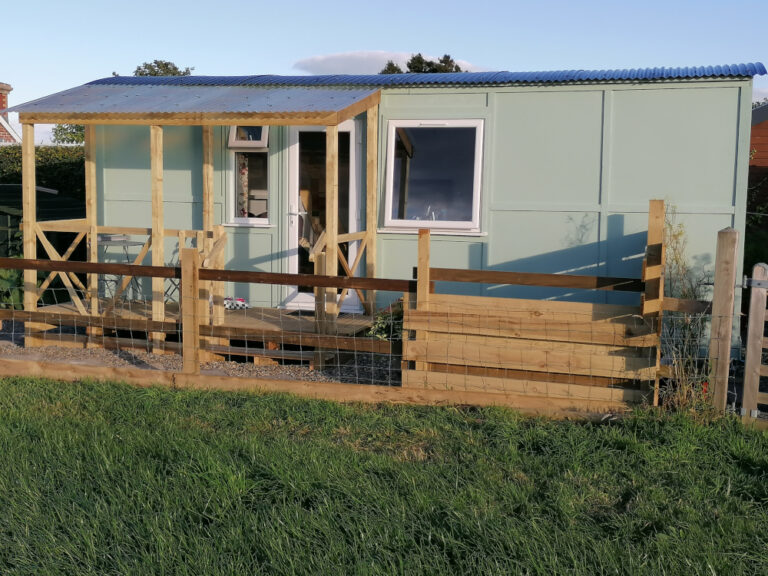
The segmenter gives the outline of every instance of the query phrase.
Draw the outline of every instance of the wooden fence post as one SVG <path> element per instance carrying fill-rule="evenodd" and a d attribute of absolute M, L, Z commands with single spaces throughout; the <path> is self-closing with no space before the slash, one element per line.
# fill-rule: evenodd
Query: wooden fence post
<path fill-rule="evenodd" d="M 645 318 L 655 324 L 655 328 L 659 341 L 656 347 L 655 377 L 653 387 L 653 405 L 657 407 L 659 403 L 660 383 L 659 373 L 661 356 L 662 314 L 664 291 L 664 270 L 666 262 L 666 246 L 664 237 L 665 229 L 665 204 L 663 200 L 651 200 L 649 206 L 649 216 L 646 251 L 645 257 L 643 262 L 642 279 L 645 283 L 645 291 L 642 297 L 642 313 Z"/>
<path fill-rule="evenodd" d="M 315 331 L 319 334 L 326 334 L 328 331 L 326 311 L 326 288 L 318 287 L 314 288 L 315 300 Z M 313 368 L 319 370 L 324 369 L 325 359 L 324 351 L 321 347 L 316 347 L 313 363 Z M 315 275 L 321 275 L 325 272 L 326 260 L 325 252 L 320 252 L 315 257 Z"/>
<path fill-rule="evenodd" d="M 430 273 L 430 229 L 420 229 L 418 235 L 417 277 L 416 309 L 420 311 L 427 311 L 429 304 L 430 286 L 431 282 Z M 425 341 L 429 339 L 429 331 L 415 331 L 415 340 Z M 428 369 L 427 363 L 423 362 L 416 362 L 414 368 L 420 372 Z"/>
<path fill-rule="evenodd" d="M 709 354 L 710 370 L 710 395 L 716 409 L 725 410 L 727 399 L 728 383 L 736 281 L 738 233 L 734 228 L 727 228 L 718 232 L 715 268 L 714 291 L 712 305 L 712 315 Z"/>
<path fill-rule="evenodd" d="M 426 309 L 429 300 L 430 288 L 430 229 L 420 229 L 418 235 L 418 250 L 417 273 L 417 309 L 422 310 Z"/>
<path fill-rule="evenodd" d="M 181 313 L 183 345 L 182 349 L 183 359 L 183 372 L 187 374 L 198 374 L 200 369 L 199 357 L 200 347 L 199 327 L 200 321 L 200 310 L 198 305 L 199 291 L 199 281 L 200 255 L 196 248 L 182 248 L 181 253 L 181 266 L 182 270 L 181 287 Z"/>
<path fill-rule="evenodd" d="M 764 332 L 766 317 L 766 288 L 761 286 L 751 286 L 750 291 L 750 299 L 744 383 L 742 402 L 742 415 L 755 418 L 758 405 L 758 399 L 759 385 L 762 368 L 762 355 L 765 341 Z M 754 265 L 752 275 L 752 280 L 764 282 L 768 281 L 768 265 L 761 263 Z"/>

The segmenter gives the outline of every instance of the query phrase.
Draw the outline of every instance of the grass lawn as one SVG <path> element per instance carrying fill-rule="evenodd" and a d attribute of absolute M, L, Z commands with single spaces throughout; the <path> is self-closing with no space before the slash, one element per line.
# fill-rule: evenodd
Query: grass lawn
<path fill-rule="evenodd" d="M 474 574 L 768 574 L 768 433 L 746 430 L 730 418 L 703 426 L 686 417 L 641 413 L 608 425 L 528 419 L 508 410 L 346 405 L 285 396 L 141 389 L 118 384 L 68 384 L 32 379 L 0 379 L 0 574 Z"/>

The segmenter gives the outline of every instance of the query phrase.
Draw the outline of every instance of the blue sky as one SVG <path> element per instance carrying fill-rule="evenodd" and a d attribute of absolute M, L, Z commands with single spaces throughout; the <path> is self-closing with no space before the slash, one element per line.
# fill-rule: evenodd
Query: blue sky
<path fill-rule="evenodd" d="M 0 81 L 13 85 L 11 104 L 24 102 L 118 72 L 128 76 L 141 62 L 163 59 L 194 68 L 195 75 L 342 73 L 376 73 L 388 56 L 401 61 L 416 52 L 435 57 L 448 53 L 471 69 L 514 71 L 708 65 L 768 60 L 768 1 L 722 1 L 549 1 L 417 0 L 355 1 L 167 0 L 119 2 L 82 0 L 38 0 L 34 2 L 14 1 L 3 7 L 3 37 L 5 45 Z M 768 97 L 768 77 L 755 78 L 755 98 Z"/>

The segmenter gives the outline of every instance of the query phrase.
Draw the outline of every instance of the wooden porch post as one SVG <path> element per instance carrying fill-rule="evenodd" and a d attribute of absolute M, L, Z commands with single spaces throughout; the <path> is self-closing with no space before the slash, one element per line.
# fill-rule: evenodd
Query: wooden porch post
<path fill-rule="evenodd" d="M 201 308 L 198 303 L 199 293 L 199 279 L 200 255 L 197 248 L 180 248 L 182 269 L 181 290 L 181 305 L 180 309 L 183 335 L 182 341 L 183 367 L 183 372 L 187 374 L 198 374 L 200 370 L 200 348 L 199 327 L 201 320 L 198 313 Z"/>
<path fill-rule="evenodd" d="M 326 261 L 325 274 L 335 276 L 338 272 L 338 255 L 337 251 L 338 241 L 338 126 L 333 125 L 326 128 L 326 223 L 325 231 L 326 245 Z M 337 289 L 325 289 L 326 313 L 326 325 L 328 333 L 335 333 L 337 315 L 338 317 L 337 294 Z"/>
<path fill-rule="evenodd" d="M 213 234 L 214 226 L 213 176 L 214 168 L 214 149 L 213 126 L 205 124 L 202 128 L 202 150 L 203 154 L 202 177 L 202 241 L 198 243 L 197 249 L 208 258 L 216 239 Z M 209 304 L 212 294 L 214 285 L 222 283 L 214 283 L 210 281 L 200 281 L 200 323 L 207 325 L 211 323 L 211 310 Z M 212 359 L 213 355 L 208 352 L 199 351 L 200 357 L 206 360 Z M 223 342 L 208 338 L 202 340 L 209 344 L 220 344 Z"/>
<path fill-rule="evenodd" d="M 150 161 L 152 208 L 152 230 L 151 234 L 152 266 L 165 266 L 164 249 L 164 222 L 163 199 L 163 130 L 162 126 L 151 125 L 150 130 Z M 164 313 L 165 279 L 161 278 L 152 278 L 152 321 L 164 321 L 165 317 Z M 162 344 L 165 335 L 161 332 L 152 333 L 153 346 L 158 351 L 162 349 Z"/>
<path fill-rule="evenodd" d="M 95 127 L 91 125 L 85 125 L 85 197 L 86 219 L 88 226 L 88 261 L 94 263 L 98 262 L 98 241 L 97 224 L 98 220 L 96 171 L 95 162 Z M 91 299 L 90 306 L 90 313 L 95 316 L 99 314 L 98 285 L 98 274 L 88 274 L 87 279 L 87 288 Z"/>
<path fill-rule="evenodd" d="M 378 222 L 378 202 L 377 187 L 378 165 L 378 105 L 375 105 L 367 110 L 366 162 L 366 277 L 372 278 L 376 277 L 376 234 Z M 373 314 L 376 308 L 376 292 L 370 289 L 367 294 L 367 313 Z"/>
<path fill-rule="evenodd" d="M 23 255 L 24 259 L 36 259 L 36 183 L 34 131 L 34 124 L 26 124 L 22 125 L 22 199 Z M 37 308 L 37 270 L 24 270 L 24 310 L 34 312 Z"/>
<path fill-rule="evenodd" d="M 203 190 L 203 230 L 207 233 L 213 231 L 214 223 L 213 177 L 214 175 L 214 149 L 213 126 L 207 125 L 202 126 L 203 164 L 202 184 Z M 211 244 L 206 235 L 206 243 Z"/>

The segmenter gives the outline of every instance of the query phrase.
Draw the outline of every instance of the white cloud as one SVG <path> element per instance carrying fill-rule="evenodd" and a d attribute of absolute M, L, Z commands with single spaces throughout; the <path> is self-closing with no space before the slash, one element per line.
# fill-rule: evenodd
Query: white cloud
<path fill-rule="evenodd" d="M 373 51 L 354 51 L 349 52 L 325 55 L 319 55 L 300 60 L 294 64 L 293 68 L 312 74 L 377 74 L 390 59 L 397 64 L 405 71 L 406 63 L 413 53 L 407 52 Z M 463 70 L 472 71 L 478 71 L 483 69 L 463 60 L 456 61 Z M 431 55 L 424 54 L 425 58 L 434 60 L 439 58 Z"/>
<path fill-rule="evenodd" d="M 761 101 L 768 98 L 768 87 L 759 87 L 755 86 L 753 90 L 753 101 Z"/>

